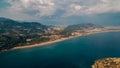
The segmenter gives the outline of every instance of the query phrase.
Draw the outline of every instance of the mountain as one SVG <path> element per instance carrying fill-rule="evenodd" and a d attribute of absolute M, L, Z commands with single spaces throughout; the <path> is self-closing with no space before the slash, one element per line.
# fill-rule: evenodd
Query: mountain
<path fill-rule="evenodd" d="M 23 34 L 36 33 L 36 32 L 39 33 L 44 32 L 48 27 L 45 25 L 41 24 L 37 22 L 20 22 L 9 19 L 5 18 L 0 18 L 0 34 L 6 34 L 6 32 L 10 34 Z"/>
<path fill-rule="evenodd" d="M 70 34 L 77 31 L 78 32 L 83 32 L 87 31 L 98 28 L 102 28 L 104 27 L 100 26 L 90 23 L 82 23 L 84 24 L 71 25 L 67 26 L 62 33 L 66 35 L 72 35 Z"/>
<path fill-rule="evenodd" d="M 68 26 L 64 29 L 67 31 L 73 31 L 78 30 L 91 29 L 98 28 L 102 28 L 102 26 L 100 26 L 90 23 L 82 23 L 84 24 L 71 25 Z"/>
<path fill-rule="evenodd" d="M 0 17 L 0 21 L 14 21 L 12 19 L 4 18 L 5 17 Z"/>
<path fill-rule="evenodd" d="M 67 29 L 64 30 L 69 30 L 72 31 L 77 30 L 90 29 L 98 28 L 102 27 L 91 23 L 85 23 L 83 24 L 71 25 L 65 28 Z"/>

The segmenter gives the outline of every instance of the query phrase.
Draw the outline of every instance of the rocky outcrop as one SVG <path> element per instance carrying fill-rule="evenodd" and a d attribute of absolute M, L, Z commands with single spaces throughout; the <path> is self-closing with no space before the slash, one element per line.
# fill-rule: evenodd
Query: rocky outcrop
<path fill-rule="evenodd" d="M 92 68 L 120 68 L 120 58 L 107 58 L 103 59 L 95 61 L 94 65 L 92 65 Z"/>

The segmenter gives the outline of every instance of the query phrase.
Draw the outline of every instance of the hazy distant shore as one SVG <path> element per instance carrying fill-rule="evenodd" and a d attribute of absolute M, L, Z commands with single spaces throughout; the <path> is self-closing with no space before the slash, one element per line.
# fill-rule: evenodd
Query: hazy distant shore
<path fill-rule="evenodd" d="M 65 37 L 52 41 L 45 42 L 41 43 L 34 44 L 32 45 L 18 46 L 11 49 L 10 50 L 14 50 L 21 49 L 34 47 L 41 46 L 45 46 L 46 45 L 55 43 L 60 42 L 62 41 L 71 39 L 76 37 L 85 36 L 98 33 L 109 32 L 119 32 L 120 30 L 119 29 L 117 30 L 113 30 L 111 29 L 109 30 L 105 28 L 106 29 L 104 29 L 100 31 L 96 31 L 92 32 L 84 33 L 84 35 L 79 35 L 73 36 Z M 7 51 L 9 50 L 4 50 L 4 51 L 1 52 Z M 109 26 L 109 28 L 110 28 L 110 27 Z"/>

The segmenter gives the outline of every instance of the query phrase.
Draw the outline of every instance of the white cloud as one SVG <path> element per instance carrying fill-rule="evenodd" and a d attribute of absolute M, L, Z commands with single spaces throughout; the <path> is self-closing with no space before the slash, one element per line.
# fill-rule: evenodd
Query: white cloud
<path fill-rule="evenodd" d="M 6 12 L 7 10 L 10 14 L 18 16 L 22 16 L 22 15 L 26 17 L 37 18 L 43 17 L 44 16 L 48 16 L 55 15 L 57 11 L 61 10 L 65 12 L 61 14 L 63 15 L 59 15 L 61 16 L 65 16 L 63 17 L 68 16 L 77 15 L 81 15 L 86 14 L 84 15 L 92 14 L 96 14 L 110 12 L 120 12 L 120 0 L 6 0 L 6 2 L 7 2 L 11 5 L 7 7 Z"/>
<path fill-rule="evenodd" d="M 94 14 L 99 13 L 113 12 L 119 12 L 120 10 L 119 6 L 120 8 L 120 1 L 118 0 L 113 0 L 115 1 L 111 0 L 101 0 L 101 2 L 95 5 L 90 5 L 92 6 L 88 7 L 88 13 Z"/>
<path fill-rule="evenodd" d="M 76 4 L 72 4 L 71 6 L 70 4 L 70 7 L 76 10 L 80 10 L 82 7 L 81 6 Z"/>
<path fill-rule="evenodd" d="M 14 2 L 16 1 L 12 0 L 7 2 L 11 4 L 11 5 L 12 6 L 8 7 L 8 11 L 12 13 L 15 12 L 19 14 L 26 14 L 31 15 L 32 12 L 34 16 L 41 16 L 39 17 L 44 16 L 52 15 L 55 11 L 55 5 L 54 7 L 55 4 L 50 0 L 21 0 Z"/>

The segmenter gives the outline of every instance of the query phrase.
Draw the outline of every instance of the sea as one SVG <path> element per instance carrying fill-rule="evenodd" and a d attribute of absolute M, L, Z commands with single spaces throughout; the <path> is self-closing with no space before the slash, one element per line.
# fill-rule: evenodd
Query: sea
<path fill-rule="evenodd" d="M 115 58 L 119 58 L 120 56 L 120 32 L 106 32 L 104 33 L 99 33 L 93 34 L 86 36 L 85 36 L 74 38 L 67 40 L 55 43 L 42 46 L 35 47 L 22 49 L 13 50 L 5 52 L 0 53 L 0 68 L 92 68 L 92 66 L 96 60 L 106 58 L 111 58 L 109 57 Z"/>

